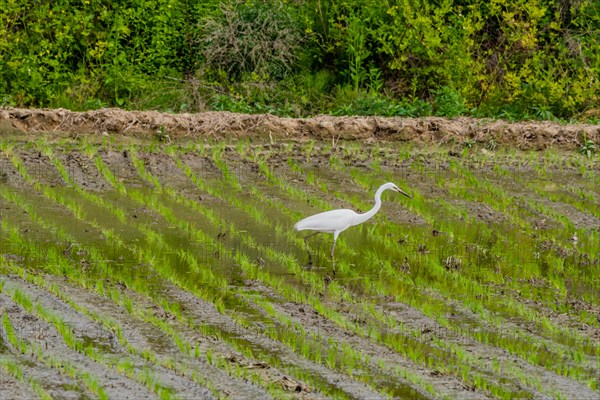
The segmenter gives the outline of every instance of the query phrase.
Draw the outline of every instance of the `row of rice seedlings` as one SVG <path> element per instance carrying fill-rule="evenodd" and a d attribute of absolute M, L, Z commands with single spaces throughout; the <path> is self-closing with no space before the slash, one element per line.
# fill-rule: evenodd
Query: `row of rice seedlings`
<path fill-rule="evenodd" d="M 549 183 L 545 181 L 539 183 L 524 179 L 518 175 L 514 177 L 517 184 L 519 184 L 529 189 L 538 195 L 539 197 L 544 198 L 556 203 L 561 203 L 568 204 L 577 210 L 583 213 L 592 215 L 597 218 L 600 218 L 600 208 L 597 203 L 594 202 L 596 199 L 582 191 L 575 193 L 570 192 L 567 187 L 560 191 L 548 190 L 546 187 Z"/>
<path fill-rule="evenodd" d="M 111 234 L 111 240 L 118 245 L 128 248 L 134 253 L 143 258 L 144 262 L 154 267 L 155 270 L 164 269 L 170 264 L 166 263 L 160 263 L 160 267 L 154 258 L 146 253 L 142 247 L 138 246 L 129 246 L 115 236 L 113 231 Z M 193 292 L 198 296 L 198 287 L 190 289 L 189 285 L 178 279 L 177 274 L 173 269 L 168 271 L 161 271 L 161 275 L 169 278 L 175 284 L 180 287 Z M 146 228 L 139 229 L 146 234 L 149 243 L 158 244 L 164 251 L 166 245 L 159 235 L 155 233 L 151 230 Z M 136 192 L 132 195 L 132 199 L 152 208 L 158 207 L 162 209 L 164 214 L 165 208 L 161 208 L 154 198 L 149 205 L 144 199 L 146 198 L 140 193 Z M 237 322 L 244 326 L 249 327 L 254 326 L 248 321 L 244 322 L 239 315 L 231 314 Z M 302 376 L 308 381 L 312 381 L 316 378 L 302 372 Z M 106 174 L 105 177 L 109 182 L 116 182 L 113 175 Z M 215 303 L 218 309 L 223 310 L 224 303 L 217 301 Z M 101 161 L 96 160 L 96 165 L 102 168 L 106 168 Z M 189 261 L 189 255 L 184 255 L 183 258 Z M 184 223 L 183 230 L 190 227 Z M 270 362 L 278 364 L 272 357 Z M 128 193 L 123 185 L 122 192 Z M 200 242 L 206 243 L 207 236 Z M 215 300 L 213 296 L 209 300 Z M 166 248 L 167 254 L 170 250 Z M 170 215 L 169 210 L 166 214 Z M 243 351 L 247 354 L 249 351 Z M 250 352 L 250 357 L 252 356 L 252 352 Z M 182 253 L 180 249 L 178 253 Z M 202 296 L 206 299 L 206 295 Z M 297 373 L 301 373 L 299 370 Z"/>
<path fill-rule="evenodd" d="M 410 205 L 411 207 L 413 204 L 413 202 L 411 202 Z M 490 277 L 492 277 L 494 276 L 490 274 Z M 355 177 L 354 177 L 355 179 L 357 178 Z M 445 204 L 444 204 L 445 206 L 447 205 Z"/>
<path fill-rule="evenodd" d="M 557 335 L 555 336 L 557 336 L 561 338 L 562 338 L 565 332 L 565 331 L 569 333 L 571 332 L 567 330 L 561 330 L 561 332 Z M 522 307 L 521 303 L 520 305 L 519 303 L 518 305 Z M 572 344 L 572 340 L 571 342 L 568 344 Z M 513 300 L 511 299 L 511 301 L 515 301 Z M 577 340 L 574 341 L 577 342 Z"/>
<path fill-rule="evenodd" d="M 298 330 L 299 324 L 294 327 L 297 332 L 293 333 L 285 330 L 277 329 L 266 331 L 266 335 L 287 345 L 294 351 L 310 348 L 313 352 L 309 353 L 305 352 L 302 354 L 307 356 L 314 361 L 322 363 L 323 358 L 320 354 L 324 351 L 329 353 L 331 358 L 331 354 L 335 354 L 335 350 L 328 350 L 317 342 L 326 342 L 323 338 L 312 337 L 306 336 L 302 330 Z M 237 262 L 248 275 L 250 278 L 260 280 L 269 285 L 275 287 L 280 287 L 284 285 L 284 280 L 266 273 L 259 268 L 246 257 L 238 253 L 236 257 Z M 169 188 L 164 189 L 160 183 L 146 171 L 141 161 L 134 161 L 140 175 L 151 182 L 154 182 L 158 191 L 169 193 L 172 197 L 180 203 L 184 203 L 193 207 L 189 200 L 184 197 L 179 196 L 175 191 Z M 158 205 L 154 204 L 153 206 L 159 214 L 163 215 L 169 222 L 187 231 L 188 235 L 197 236 L 201 235 L 203 244 L 212 239 L 200 232 L 196 232 L 187 225 L 176 219 L 169 210 Z M 364 357 L 358 354 L 348 351 L 348 355 L 353 357 L 347 361 L 351 362 L 355 369 L 357 365 L 364 365 Z M 269 314 L 277 320 L 289 322 L 287 318 L 281 315 L 273 315 L 270 311 Z M 238 296 L 247 297 L 249 302 L 256 301 L 256 295 L 248 296 L 238 292 Z M 264 307 L 270 303 L 263 300 L 259 303 Z M 132 160 L 136 159 L 135 151 L 132 149 Z M 338 369 L 343 371 L 344 367 L 343 362 Z M 412 381 L 417 382 L 418 378 L 412 376 Z M 410 374 L 407 372 L 403 372 L 404 377 Z M 429 386 L 425 385 L 426 388 L 430 390 Z M 315 343 L 313 339 L 319 339 Z M 360 376 L 370 376 L 368 374 Z"/>
<path fill-rule="evenodd" d="M 548 265 L 550 272 L 548 279 L 554 288 L 558 288 L 558 293 L 561 297 L 563 301 L 561 303 L 566 305 L 567 291 L 565 285 L 565 276 L 569 275 L 569 279 L 577 285 L 580 275 L 573 265 L 571 270 L 564 270 L 563 265 L 564 261 L 564 257 L 558 254 L 557 255 L 555 249 L 544 256 L 544 260 Z M 475 189 L 481 192 L 486 198 L 486 204 L 488 204 L 493 208 L 498 208 L 498 202 L 504 202 L 510 204 L 514 207 L 518 206 L 514 197 L 510 196 L 501 188 L 489 182 L 480 180 L 469 171 L 465 171 L 463 167 L 457 165 L 453 167 L 462 175 L 470 175 L 469 179 L 471 183 L 466 190 L 470 190 Z M 571 227 L 567 230 L 579 235 L 582 239 L 578 245 L 582 251 L 587 251 L 593 254 L 593 249 L 598 247 L 598 240 L 597 233 L 592 232 L 582 229 L 577 229 Z M 554 241 L 551 233 L 547 233 L 536 231 L 531 225 L 519 218 L 518 213 L 508 213 L 510 220 L 519 224 L 524 232 L 532 237 L 537 236 L 539 242 L 546 240 Z M 532 200 L 527 199 L 527 202 L 530 207 L 543 214 L 548 216 L 553 215 L 560 215 L 559 220 L 569 220 L 566 216 L 555 211 L 550 211 L 548 207 Z M 589 294 L 595 292 L 598 288 L 592 286 L 587 296 L 584 295 L 587 301 L 594 302 L 598 298 Z M 554 289 L 547 298 L 553 300 L 557 294 Z M 593 282 L 581 282 L 582 285 L 587 286 Z M 569 310 L 558 310 L 563 312 Z M 518 272 L 524 269 L 517 269 Z M 551 305 L 556 302 L 550 302 Z"/>
<path fill-rule="evenodd" d="M 510 178 L 512 187 L 521 188 L 527 188 L 537 193 L 541 197 L 548 198 L 555 201 L 570 204 L 580 211 L 598 216 L 597 202 L 593 201 L 597 198 L 592 193 L 598 185 L 588 184 L 595 180 L 594 171 L 598 169 L 594 164 L 576 154 L 572 155 L 559 154 L 551 151 L 539 152 L 517 153 L 513 150 L 495 153 L 477 154 L 471 154 L 459 164 L 470 171 L 482 171 L 485 175 L 487 171 L 501 177 Z M 561 184 L 553 180 L 557 175 L 549 173 L 549 169 L 564 171 L 564 166 L 568 166 L 568 172 L 575 173 L 572 169 L 579 165 L 582 160 L 585 164 L 587 173 L 580 179 L 587 179 L 586 183 L 578 183 L 586 187 L 585 191 L 565 183 L 566 188 L 559 192 L 544 190 L 539 186 L 545 182 L 553 186 Z M 435 159 L 447 163 L 448 155 L 437 152 L 432 154 Z"/>
<path fill-rule="evenodd" d="M 172 325 L 155 316 L 156 308 L 144 309 L 133 306 L 134 302 L 117 289 L 100 284 L 94 285 L 85 280 L 77 282 L 83 287 L 96 289 L 97 293 L 111 299 L 117 304 L 123 307 L 132 315 L 159 328 L 169 336 L 177 346 L 181 352 L 191 357 L 201 357 L 199 346 L 195 347 L 181 337 Z M 158 364 L 183 376 L 189 377 L 201 385 L 206 380 L 195 370 L 188 370 L 180 362 L 173 359 L 159 357 L 155 354 L 147 350 L 139 351 L 126 342 L 120 333 L 121 329 L 113 322 L 109 322 L 85 311 L 84 313 L 118 334 L 121 343 L 130 353 L 141 356 L 148 361 Z M 190 327 L 201 330 L 203 334 L 223 340 L 227 336 L 215 330 L 184 317 L 179 307 L 164 300 L 155 300 L 168 314 L 174 316 L 180 322 L 187 323 Z M 258 385 L 264 385 L 259 374 L 253 371 L 233 366 L 225 361 L 225 357 L 215 358 L 212 352 L 206 356 L 209 363 L 227 371 L 230 375 L 249 379 Z M 282 395 L 282 389 L 275 383 L 267 382 L 266 390 L 278 396 Z M 234 347 L 247 357 L 253 357 L 252 351 L 234 342 Z M 118 280 L 116 284 L 123 284 L 129 288 L 141 289 L 136 283 L 126 280 Z M 96 257 L 90 256 L 90 261 L 99 265 L 104 263 L 103 259 Z M 55 261 L 43 267 L 51 271 L 53 267 L 61 263 Z M 86 247 L 90 255 L 97 254 L 93 248 Z M 51 285 L 50 290 L 58 297 L 58 293 Z M 74 274 L 64 274 L 67 278 L 72 279 Z M 61 256 L 59 252 L 55 252 L 53 259 Z M 24 279 L 28 277 L 21 270 L 21 275 Z M 146 295 L 151 296 L 146 287 Z M 110 276 L 115 279 L 115 274 L 111 273 Z M 205 384 L 210 387 L 210 381 Z M 61 267 L 62 271 L 69 270 Z M 34 246 L 29 250 L 35 250 Z"/>
<path fill-rule="evenodd" d="M 253 163 L 258 167 L 260 171 L 269 181 L 277 179 L 273 171 L 267 165 L 266 160 L 272 150 L 270 147 L 266 152 L 259 152 L 260 147 L 254 147 L 246 144 L 237 147 L 237 155 L 243 160 Z M 323 208 L 328 206 L 327 202 L 319 198 L 309 196 L 302 188 L 293 183 L 282 180 L 278 182 L 285 190 L 299 200 L 308 202 L 312 206 L 316 208 Z M 219 166 L 223 164 L 227 165 L 227 162 L 222 158 L 226 155 L 222 152 L 213 152 L 213 161 Z M 230 184 L 238 180 L 238 176 L 233 176 Z M 300 216 L 301 212 L 296 212 L 295 218 Z M 287 152 L 294 149 L 285 148 Z M 310 150 L 315 148 L 309 144 L 309 145 Z M 249 190 L 254 189 L 250 186 Z M 288 210 L 290 213 L 294 210 Z"/>
<path fill-rule="evenodd" d="M 479 229 L 478 233 L 486 235 L 485 230 L 489 231 L 489 229 L 484 226 L 481 227 L 477 229 Z M 486 278 L 487 279 L 493 280 L 493 274 L 489 274 Z M 503 285 L 502 284 L 506 283 L 502 280 L 496 283 Z M 490 231 L 489 235 L 492 235 L 493 237 L 493 232 Z M 556 295 L 556 293 L 554 290 L 551 294 Z M 470 190 L 471 194 L 472 192 L 472 187 Z M 522 268 L 519 272 L 523 272 Z M 481 231 L 482 228 L 485 231 Z M 558 336 L 563 336 L 562 334 Z M 498 278 L 501 279 L 502 279 L 502 277 Z M 510 249 L 510 247 L 507 248 Z"/>
<path fill-rule="evenodd" d="M 517 153 L 513 150 L 491 158 L 492 167 L 499 175 L 504 176 L 510 175 L 518 183 L 528 187 L 544 197 L 548 197 L 556 201 L 569 203 L 583 212 L 595 212 L 598 218 L 598 207 L 591 192 L 598 188 L 592 182 L 597 180 L 598 163 L 594 161 L 575 153 L 562 153 L 549 150 L 542 152 L 529 152 L 525 156 L 521 153 Z M 553 178 L 558 177 L 557 173 L 562 173 L 566 172 L 575 174 L 574 169 L 584 169 L 577 174 L 592 184 L 585 184 L 586 191 L 578 190 L 569 183 L 555 182 Z M 556 193 L 544 190 L 540 186 L 543 182 L 557 184 L 562 190 Z M 522 161 L 525 157 L 532 166 L 528 171 L 533 170 L 533 174 L 524 171 L 521 167 Z M 526 176 L 532 179 L 522 179 Z M 511 169 L 513 165 L 517 166 Z M 484 163 L 488 161 L 484 159 Z"/>
<path fill-rule="evenodd" d="M 36 394 L 41 400 L 51 400 L 52 398 L 49 392 L 45 390 L 42 384 L 38 382 L 38 380 L 32 376 L 26 377 L 21 366 L 21 363 L 3 354 L 0 358 L 0 369 L 12 377 L 19 382 L 28 385 L 32 392 Z M 0 335 L 0 344 L 1 348 L 6 348 L 4 344 L 4 338 L 6 338 L 11 346 L 21 354 L 26 354 L 21 352 L 21 350 L 28 352 L 29 347 L 23 340 L 16 337 L 14 330 L 7 313 L 2 313 L 2 329 L 4 334 Z M 0 287 L 0 293 L 3 291 Z"/>
<path fill-rule="evenodd" d="M 539 161 L 539 156 L 534 152 L 526 155 L 525 157 L 536 157 L 533 161 L 534 170 L 535 174 L 527 173 L 518 174 L 513 172 L 510 176 L 513 183 L 519 186 L 528 188 L 537 193 L 539 196 L 544 198 L 553 197 L 554 193 L 540 190 L 535 182 L 536 174 L 539 179 L 549 180 L 547 170 L 549 163 Z M 547 207 L 539 209 L 544 213 L 559 222 L 572 231 L 573 225 L 572 221 L 562 213 Z M 471 175 L 476 178 L 476 175 L 471 171 L 477 171 L 478 169 L 453 161 L 451 166 L 464 175 Z M 492 182 L 477 178 L 474 182 L 483 188 L 492 192 L 496 189 L 503 190 Z M 575 206 L 585 213 L 593 212 L 595 207 L 577 206 L 577 201 L 565 201 Z M 517 201 L 528 200 L 526 199 L 508 197 L 507 201 L 515 203 L 518 207 Z M 531 228 L 531 223 L 524 224 L 524 228 Z M 502 171 L 497 164 L 494 168 L 495 171 Z M 499 173 L 499 175 L 505 175 L 509 173 L 505 171 L 504 173 Z M 564 202 L 565 198 L 557 201 Z"/>
<path fill-rule="evenodd" d="M 198 355 L 191 345 L 181 338 L 179 336 L 175 330 L 163 321 L 155 317 L 152 310 L 147 310 L 140 316 L 147 322 L 152 323 L 172 338 L 174 342 L 182 351 L 186 350 L 190 354 Z M 226 363 L 218 363 L 217 366 L 221 367 L 228 367 L 229 372 L 235 375 L 250 378 L 252 381 L 261 383 L 267 390 L 277 393 L 282 391 L 276 384 L 269 382 L 260 382 L 261 377 L 251 371 L 240 369 L 231 372 L 233 368 Z M 112 299 L 119 304 L 124 306 L 131 314 L 139 316 L 140 310 L 132 306 L 133 302 L 125 297 L 122 301 L 118 301 L 119 292 L 107 290 L 104 286 L 100 286 L 101 294 L 111 294 Z M 110 243 L 114 245 L 127 247 L 123 241 L 112 231 L 104 229 L 102 232 Z M 133 252 L 141 257 L 147 263 L 155 267 L 157 263 L 151 256 L 149 256 L 139 247 L 133 246 Z M 190 373 L 186 374 L 176 362 L 172 361 L 168 361 L 166 366 L 170 369 L 177 370 L 185 376 L 199 377 L 198 375 Z M 55 196 L 50 197 L 72 211 L 72 203 L 59 198 Z M 156 361 L 157 357 L 152 355 L 146 351 L 142 351 L 139 355 L 146 355 L 149 361 Z M 238 350 L 245 354 L 249 353 L 248 348 L 240 347 L 240 343 L 235 343 Z M 89 224 L 99 229 L 103 229 L 95 221 Z M 139 289 L 139 285 L 132 284 L 132 282 L 128 282 L 129 284 Z M 40 187 L 44 186 L 37 182 L 33 182 L 36 186 Z M 68 271 L 68 267 L 62 268 L 63 273 Z M 176 276 L 173 271 L 166 276 Z M 177 307 L 171 307 L 169 311 L 173 311 Z M 96 259 L 97 263 L 101 262 L 101 259 Z M 22 200 L 19 205 L 25 204 Z M 129 345 L 125 348 L 132 349 Z M 55 263 L 54 266 L 61 265 Z M 114 277 L 114 273 L 109 274 Z M 83 221 L 85 219 L 80 216 Z M 72 237 L 70 241 L 74 241 Z"/>
<path fill-rule="evenodd" d="M 171 388 L 163 384 L 157 376 L 147 367 L 142 367 L 141 371 L 136 371 L 135 363 L 130 357 L 125 357 L 115 360 L 108 356 L 104 355 L 102 351 L 91 343 L 86 344 L 84 341 L 78 339 L 70 325 L 57 315 L 50 310 L 46 309 L 41 303 L 34 301 L 25 293 L 17 288 L 10 290 L 4 290 L 12 299 L 16 303 L 28 312 L 54 326 L 66 345 L 73 350 L 77 352 L 85 355 L 93 361 L 104 365 L 109 368 L 116 368 L 117 371 L 142 384 L 155 393 L 162 399 L 169 399 L 173 398 L 175 394 Z M 83 373 L 83 379 L 89 389 L 102 398 L 109 399 L 104 391 L 100 393 L 98 391 L 100 387 L 95 377 L 88 373 Z"/>
<path fill-rule="evenodd" d="M 90 159 L 95 162 L 95 165 L 98 170 L 111 186 L 118 191 L 119 194 L 125 196 L 127 191 L 124 183 L 120 181 L 110 169 L 103 161 L 101 155 L 97 155 Z"/>
<path fill-rule="evenodd" d="M 169 328 L 165 333 L 171 337 L 181 350 L 182 348 L 189 349 L 193 347 L 189 345 L 181 346 L 182 340 L 178 339 L 176 330 L 172 329 L 168 324 L 164 324 L 160 319 L 156 318 L 152 321 L 147 320 L 153 316 L 152 311 L 148 310 L 146 314 L 146 322 L 154 322 L 161 329 Z M 109 230 L 103 230 L 103 233 L 112 245 L 123 246 L 124 242 L 113 232 Z M 241 375 L 252 378 L 252 381 L 260 381 L 260 376 L 252 371 L 246 371 L 241 369 L 234 374 Z M 144 252 L 138 247 L 134 248 L 134 252 L 142 256 L 145 261 L 155 266 L 156 262 L 152 257 L 148 258 Z M 54 197 L 53 200 L 58 200 L 59 204 L 66 206 L 71 211 L 72 206 L 70 203 L 65 201 L 61 202 L 61 198 Z M 124 305 L 128 311 L 132 312 L 137 311 L 132 308 L 132 301 L 125 300 Z M 277 385 L 267 382 L 266 388 L 276 392 L 280 390 Z M 245 354 L 251 353 L 248 348 L 240 347 L 240 343 L 235 343 L 238 350 Z M 90 223 L 101 230 L 102 228 L 97 225 L 96 222 Z M 229 366 L 225 363 L 222 363 L 218 366 Z M 173 369 L 173 363 L 170 363 L 170 368 Z M 175 276 L 174 273 L 168 276 Z M 38 186 L 42 185 L 36 182 Z M 67 269 L 63 268 L 63 272 Z"/>
<path fill-rule="evenodd" d="M 265 282 L 273 287 L 281 287 L 282 283 L 276 284 L 273 282 L 267 282 L 269 281 Z M 251 267 L 252 268 L 257 268 L 252 264 L 251 264 L 246 261 L 244 264 L 244 262 L 240 262 L 241 266 L 247 265 Z M 256 274 L 251 272 L 249 272 L 252 273 L 252 278 L 257 278 Z M 262 278 L 258 277 L 259 280 L 260 279 L 264 281 L 268 278 Z M 231 227 L 230 226 L 230 231 L 236 228 Z M 303 272 L 300 268 L 299 272 Z M 413 357 L 413 359 L 419 358 L 417 357 Z M 298 301 L 298 298 L 293 300 Z M 197 178 L 195 182 L 198 182 Z M 317 310 L 320 308 L 316 308 Z M 319 282 L 321 282 L 320 279 Z"/>
<path fill-rule="evenodd" d="M 597 153 L 594 158 L 588 158 L 584 156 L 578 154 L 574 154 L 570 161 L 572 166 L 577 167 L 580 174 L 583 178 L 589 179 L 593 181 L 597 181 L 598 175 L 597 175 L 600 168 L 600 153 Z"/>
<path fill-rule="evenodd" d="M 371 372 L 372 368 L 368 365 L 372 363 L 377 365 L 378 369 L 382 371 L 393 369 L 395 375 L 415 386 L 423 388 L 425 391 L 437 397 L 440 396 L 433 385 L 404 367 L 396 366 L 394 367 L 385 365 L 385 361 L 381 358 L 377 358 L 373 360 L 367 355 L 362 354 L 346 342 L 327 339 L 327 343 L 329 348 L 325 356 L 324 362 L 327 367 L 331 369 L 336 369 L 344 371 L 350 376 L 360 373 L 366 369 L 366 373 Z M 305 329 L 300 323 L 292 321 L 290 318 L 276 311 L 272 304 L 261 299 L 257 299 L 268 314 L 279 320 L 279 322 L 287 326 L 304 337 L 310 337 L 318 341 L 324 342 L 326 338 L 314 331 L 310 332 Z M 305 358 L 311 358 L 311 352 L 315 351 L 308 341 L 303 341 L 296 346 L 295 351 Z M 321 363 L 321 353 L 315 353 L 314 357 Z M 409 393 L 411 398 L 418 397 L 413 393 Z"/>
<path fill-rule="evenodd" d="M 5 333 L 5 337 L 15 350 L 24 355 L 31 354 L 39 361 L 52 368 L 82 383 L 89 392 L 101 399 L 108 399 L 108 395 L 100 384 L 95 376 L 89 372 L 85 372 L 65 359 L 61 359 L 46 353 L 41 345 L 18 338 L 12 326 L 8 313 L 3 313 L 2 318 L 2 327 Z M 15 303 L 19 305 L 28 312 L 52 324 L 68 346 L 77 352 L 85 354 L 96 361 L 98 361 L 103 357 L 99 350 L 94 348 L 90 345 L 86 346 L 81 342 L 76 339 L 70 327 L 56 316 L 46 310 L 38 303 L 33 302 L 27 294 L 17 288 L 10 290 L 2 287 L 0 292 L 9 296 Z M 3 263 L 8 262 L 3 258 Z"/>
<path fill-rule="evenodd" d="M 57 157 L 55 157 L 50 146 L 45 143 L 38 143 L 38 147 L 42 152 L 52 163 L 65 183 L 75 190 L 76 190 L 79 195 L 91 202 L 103 207 L 111 207 L 110 213 L 121 222 L 125 223 L 126 219 L 125 211 L 120 207 L 116 206 L 111 203 L 105 202 L 101 196 L 95 194 L 85 190 L 75 182 L 69 174 L 64 165 Z M 90 150 L 87 151 L 89 154 Z"/>
<path fill-rule="evenodd" d="M 310 274 L 297 265 L 295 266 L 299 269 L 294 269 L 293 273 L 296 275 L 305 275 Z M 275 257 L 277 256 L 273 250 L 271 249 L 264 249 L 265 255 L 268 255 L 269 253 L 273 253 Z M 310 282 L 315 282 L 317 285 L 322 284 L 322 280 L 318 278 L 317 277 L 317 281 L 313 280 Z M 278 261 L 282 263 L 286 263 L 285 256 L 283 257 L 276 261 Z M 253 246 L 260 248 L 260 244 L 254 243 Z M 370 335 L 374 335 L 372 329 Z M 276 229 L 276 231 L 281 231 L 281 229 Z M 382 335 L 377 335 L 377 334 L 374 336 L 384 336 Z M 292 263 L 293 264 L 295 263 L 295 259 Z M 419 357 L 414 357 L 413 360 L 417 358 Z M 369 327 L 370 330 L 372 327 Z M 288 263 L 291 261 L 287 261 Z M 331 285 L 329 288 L 331 289 Z M 338 324 L 339 326 L 339 321 Z"/>
<path fill-rule="evenodd" d="M 451 169 L 462 177 L 468 185 L 465 187 L 460 187 L 462 191 L 466 192 L 467 188 L 476 188 L 481 190 L 481 195 L 489 194 L 488 200 L 497 200 L 491 206 L 499 206 L 502 211 L 506 211 L 511 206 L 519 206 L 517 200 L 525 201 L 530 208 L 547 216 L 560 223 L 567 229 L 572 232 L 575 228 L 573 222 L 563 214 L 542 205 L 528 198 L 524 199 L 518 199 L 513 196 L 509 197 L 504 194 L 505 190 L 492 182 L 481 180 L 474 174 L 472 170 L 464 166 L 457 161 L 451 160 L 450 165 Z M 521 221 L 521 227 L 525 229 L 532 226 L 528 221 Z"/>

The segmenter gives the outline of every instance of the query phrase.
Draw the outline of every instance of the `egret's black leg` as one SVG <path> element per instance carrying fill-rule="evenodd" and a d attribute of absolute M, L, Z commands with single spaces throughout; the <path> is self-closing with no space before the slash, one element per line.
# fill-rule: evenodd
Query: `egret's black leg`
<path fill-rule="evenodd" d="M 334 279 L 336 274 L 335 269 L 335 259 L 334 252 L 337 239 L 339 232 L 334 232 L 334 238 L 332 247 L 331 251 L 332 263 L 332 273 Z"/>
<path fill-rule="evenodd" d="M 309 249 L 308 242 L 307 240 L 311 237 L 316 235 L 321 232 L 316 232 L 312 233 L 304 237 L 304 240 L 309 259 L 308 264 L 310 266 L 312 266 L 313 262 L 312 256 Z"/>
<path fill-rule="evenodd" d="M 334 279 L 336 276 L 335 264 L 335 260 L 336 259 L 332 258 L 332 275 Z"/>

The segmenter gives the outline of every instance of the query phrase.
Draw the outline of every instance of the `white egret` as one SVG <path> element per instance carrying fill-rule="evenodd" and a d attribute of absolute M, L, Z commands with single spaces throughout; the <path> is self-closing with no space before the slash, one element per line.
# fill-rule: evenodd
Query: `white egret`
<path fill-rule="evenodd" d="M 309 250 L 307 239 L 319 233 L 333 233 L 333 245 L 331 251 L 332 262 L 334 263 L 334 251 L 337 239 L 340 233 L 352 226 L 360 224 L 372 218 L 379 210 L 381 206 L 381 195 L 386 190 L 394 190 L 410 198 L 412 197 L 396 186 L 394 183 L 388 182 L 379 187 L 375 194 L 375 204 L 372 209 L 364 213 L 358 213 L 349 209 L 339 209 L 323 212 L 303 219 L 295 224 L 294 227 L 297 231 L 309 230 L 316 231 L 304 237 L 306 247 L 309 257 L 309 265 L 312 265 L 312 257 Z"/>

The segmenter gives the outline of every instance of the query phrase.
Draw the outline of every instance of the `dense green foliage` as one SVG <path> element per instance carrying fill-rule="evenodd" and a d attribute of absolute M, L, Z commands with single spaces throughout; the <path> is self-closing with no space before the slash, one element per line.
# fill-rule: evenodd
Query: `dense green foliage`
<path fill-rule="evenodd" d="M 64 107 L 78 110 L 110 106 L 177 111 L 226 110 L 298 116 L 320 113 L 394 115 L 468 115 L 513 118 L 570 119 L 598 115 L 600 96 L 600 2 L 592 0 L 303 0 L 286 0 L 231 2 L 212 0 L 129 0 L 118 2 L 99 0 L 0 0 L 0 105 Z"/>

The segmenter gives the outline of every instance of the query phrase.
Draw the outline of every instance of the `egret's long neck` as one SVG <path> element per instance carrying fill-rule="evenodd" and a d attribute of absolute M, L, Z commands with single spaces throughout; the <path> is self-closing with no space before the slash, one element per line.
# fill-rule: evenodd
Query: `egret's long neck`
<path fill-rule="evenodd" d="M 358 215 L 355 221 L 355 225 L 360 224 L 368 220 L 374 216 L 379 210 L 381 206 L 381 195 L 382 193 L 385 189 L 382 187 L 380 187 L 375 194 L 375 204 L 372 209 L 364 213 Z"/>

